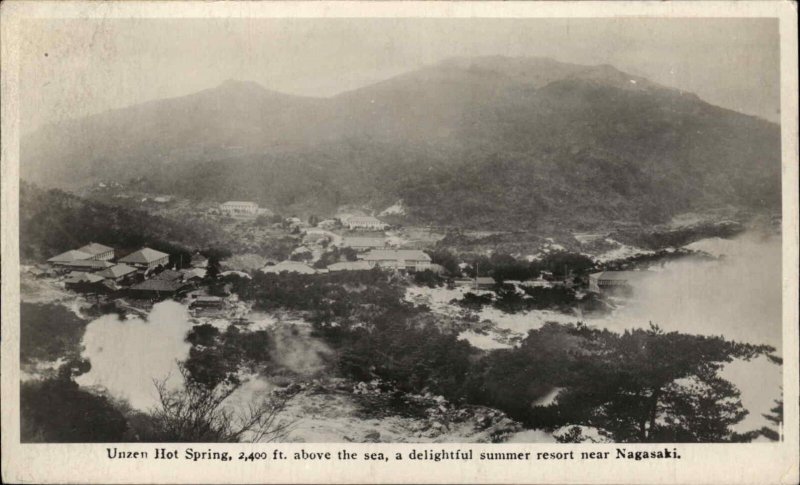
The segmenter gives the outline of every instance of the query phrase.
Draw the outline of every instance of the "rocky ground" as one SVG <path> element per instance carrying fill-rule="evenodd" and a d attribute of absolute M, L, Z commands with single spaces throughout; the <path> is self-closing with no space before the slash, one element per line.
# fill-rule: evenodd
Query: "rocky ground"
<path fill-rule="evenodd" d="M 287 407 L 281 418 L 293 423 L 285 441 L 294 442 L 474 442 L 478 443 L 505 442 L 524 431 L 521 424 L 511 419 L 500 411 L 480 406 L 459 406 L 449 402 L 441 396 L 398 393 L 380 381 L 356 382 L 338 378 L 329 378 L 291 384 L 273 391 L 276 396 L 288 398 Z"/>

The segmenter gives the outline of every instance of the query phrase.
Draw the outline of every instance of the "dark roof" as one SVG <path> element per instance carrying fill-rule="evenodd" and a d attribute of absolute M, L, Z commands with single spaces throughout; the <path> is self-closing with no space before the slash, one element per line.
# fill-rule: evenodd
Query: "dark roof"
<path fill-rule="evenodd" d="M 150 279 L 157 280 L 174 281 L 179 280 L 183 278 L 183 274 L 181 272 L 167 269 L 159 273 Z"/>
<path fill-rule="evenodd" d="M 69 284 L 86 283 L 97 283 L 103 281 L 104 278 L 100 276 L 94 274 L 82 272 L 71 272 L 65 280 L 65 283 Z"/>
<path fill-rule="evenodd" d="M 179 281 L 173 281 L 154 279 L 150 279 L 130 287 L 131 290 L 140 291 L 176 292 L 185 286 L 185 284 Z"/>

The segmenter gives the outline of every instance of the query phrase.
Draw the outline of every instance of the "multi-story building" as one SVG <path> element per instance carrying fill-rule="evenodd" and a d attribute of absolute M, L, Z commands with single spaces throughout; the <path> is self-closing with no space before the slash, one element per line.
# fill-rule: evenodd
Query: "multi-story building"
<path fill-rule="evenodd" d="M 229 201 L 220 205 L 220 209 L 222 212 L 232 216 L 243 215 L 250 216 L 254 216 L 258 214 L 259 210 L 258 204 L 254 202 L 242 201 Z"/>
<path fill-rule="evenodd" d="M 400 250 L 373 250 L 363 256 L 362 260 L 382 268 L 415 271 L 422 271 L 431 267 L 431 256 L 420 250 L 398 249 Z"/>
<path fill-rule="evenodd" d="M 389 225 L 372 216 L 351 216 L 342 222 L 351 230 L 356 230 L 381 231 L 385 230 Z"/>

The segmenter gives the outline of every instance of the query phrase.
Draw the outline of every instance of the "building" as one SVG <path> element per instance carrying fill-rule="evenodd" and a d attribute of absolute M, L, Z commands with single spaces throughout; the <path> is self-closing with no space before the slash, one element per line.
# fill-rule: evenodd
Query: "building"
<path fill-rule="evenodd" d="M 198 252 L 195 252 L 191 257 L 191 261 L 190 263 L 193 268 L 206 268 L 208 265 L 208 258 L 207 258 Z"/>
<path fill-rule="evenodd" d="M 134 267 L 124 264 L 118 264 L 98 272 L 97 275 L 116 282 L 121 282 L 133 276 L 138 270 Z"/>
<path fill-rule="evenodd" d="M 491 277 L 477 277 L 475 278 L 459 278 L 454 280 L 454 284 L 458 287 L 465 287 L 470 288 L 476 290 L 482 290 L 490 289 L 496 285 L 496 280 Z"/>
<path fill-rule="evenodd" d="M 182 276 L 184 281 L 199 281 L 206 277 L 207 271 L 205 268 L 193 268 L 191 269 L 186 269 L 181 271 Z"/>
<path fill-rule="evenodd" d="M 220 210 L 227 215 L 236 216 L 254 216 L 258 214 L 259 207 L 257 203 L 245 201 L 228 201 L 220 205 Z"/>
<path fill-rule="evenodd" d="M 291 252 L 292 257 L 293 256 L 308 257 L 308 258 L 312 257 L 313 252 L 312 251 L 312 250 L 305 246 L 300 246 L 296 248 Z"/>
<path fill-rule="evenodd" d="M 639 282 L 651 275 L 649 271 L 604 271 L 589 275 L 589 284 L 588 291 L 598 293 L 610 293 L 629 292 L 633 290 L 634 284 Z"/>
<path fill-rule="evenodd" d="M 413 271 L 420 271 L 431 268 L 431 259 L 429 255 L 420 250 L 402 250 L 379 250 L 375 249 L 364 255 L 362 260 L 368 262 L 373 266 L 377 266 L 388 269 L 406 270 Z"/>
<path fill-rule="evenodd" d="M 263 267 L 261 271 L 268 274 L 279 274 L 285 272 L 303 274 L 315 274 L 317 271 L 310 266 L 304 263 L 296 261 L 290 261 L 286 260 L 274 265 Z"/>
<path fill-rule="evenodd" d="M 158 300 L 171 297 L 176 295 L 191 288 L 190 286 L 180 280 L 158 279 L 153 278 L 142 282 L 128 288 L 127 293 L 131 298 Z"/>
<path fill-rule="evenodd" d="M 165 253 L 145 247 L 126 256 L 117 262 L 122 263 L 141 269 L 151 269 L 160 266 L 166 266 L 169 261 L 169 255 Z"/>
<path fill-rule="evenodd" d="M 217 309 L 225 307 L 225 301 L 222 297 L 214 296 L 199 296 L 195 295 L 192 300 L 189 306 L 191 308 L 215 308 Z"/>
<path fill-rule="evenodd" d="M 338 222 L 336 220 L 332 219 L 325 219 L 327 220 L 320 221 L 317 225 L 318 228 L 328 230 L 336 228 L 338 226 Z"/>
<path fill-rule="evenodd" d="M 88 259 L 89 260 L 80 260 L 69 262 L 61 263 L 60 266 L 66 268 L 78 271 L 91 272 L 108 269 L 114 266 L 114 263 L 108 261 Z"/>
<path fill-rule="evenodd" d="M 347 262 L 340 262 L 331 264 L 327 268 L 329 272 L 348 271 L 359 271 L 370 270 L 375 266 L 370 263 L 366 261 L 349 261 Z"/>
<path fill-rule="evenodd" d="M 92 258 L 92 255 L 81 251 L 75 250 L 70 250 L 55 256 L 47 260 L 48 263 L 55 266 L 60 266 L 66 263 L 70 263 L 75 261 L 88 260 Z"/>
<path fill-rule="evenodd" d="M 358 251 L 374 249 L 380 249 L 386 247 L 386 239 L 383 237 L 367 237 L 352 236 L 348 237 L 344 237 L 342 241 L 342 247 L 348 247 Z"/>
<path fill-rule="evenodd" d="M 351 230 L 358 230 L 381 231 L 385 230 L 388 226 L 387 224 L 372 216 L 351 216 L 344 221 L 344 225 Z"/>
<path fill-rule="evenodd" d="M 77 251 L 85 253 L 91 255 L 90 259 L 94 260 L 107 261 L 114 259 L 114 250 L 113 248 L 97 243 L 92 242 L 82 247 L 77 249 Z"/>
<path fill-rule="evenodd" d="M 108 293 L 113 291 L 117 288 L 113 287 L 113 283 L 105 284 L 105 279 L 102 277 L 95 274 L 75 271 L 77 272 L 71 272 L 64 281 L 65 287 L 68 290 L 87 293 Z"/>

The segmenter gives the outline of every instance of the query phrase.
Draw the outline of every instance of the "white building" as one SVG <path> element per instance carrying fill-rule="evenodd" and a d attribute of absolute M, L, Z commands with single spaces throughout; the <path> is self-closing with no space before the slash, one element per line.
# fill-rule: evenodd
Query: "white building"
<path fill-rule="evenodd" d="M 416 271 L 422 271 L 431 267 L 431 259 L 429 255 L 420 250 L 401 250 L 373 250 L 363 256 L 362 260 L 369 263 L 373 266 L 377 265 L 383 268 Z"/>
<path fill-rule="evenodd" d="M 220 205 L 220 209 L 222 212 L 232 216 L 240 215 L 253 216 L 258 214 L 259 209 L 258 204 L 253 202 L 241 201 L 229 201 Z"/>
<path fill-rule="evenodd" d="M 287 260 L 274 265 L 263 267 L 261 271 L 268 274 L 279 274 L 285 272 L 289 273 L 310 274 L 314 274 L 318 272 L 313 268 L 304 263 L 300 262 Z"/>
<path fill-rule="evenodd" d="M 345 226 L 346 226 L 351 230 L 367 230 L 380 231 L 385 230 L 389 225 L 372 216 L 351 216 L 344 221 L 343 220 Z"/>

